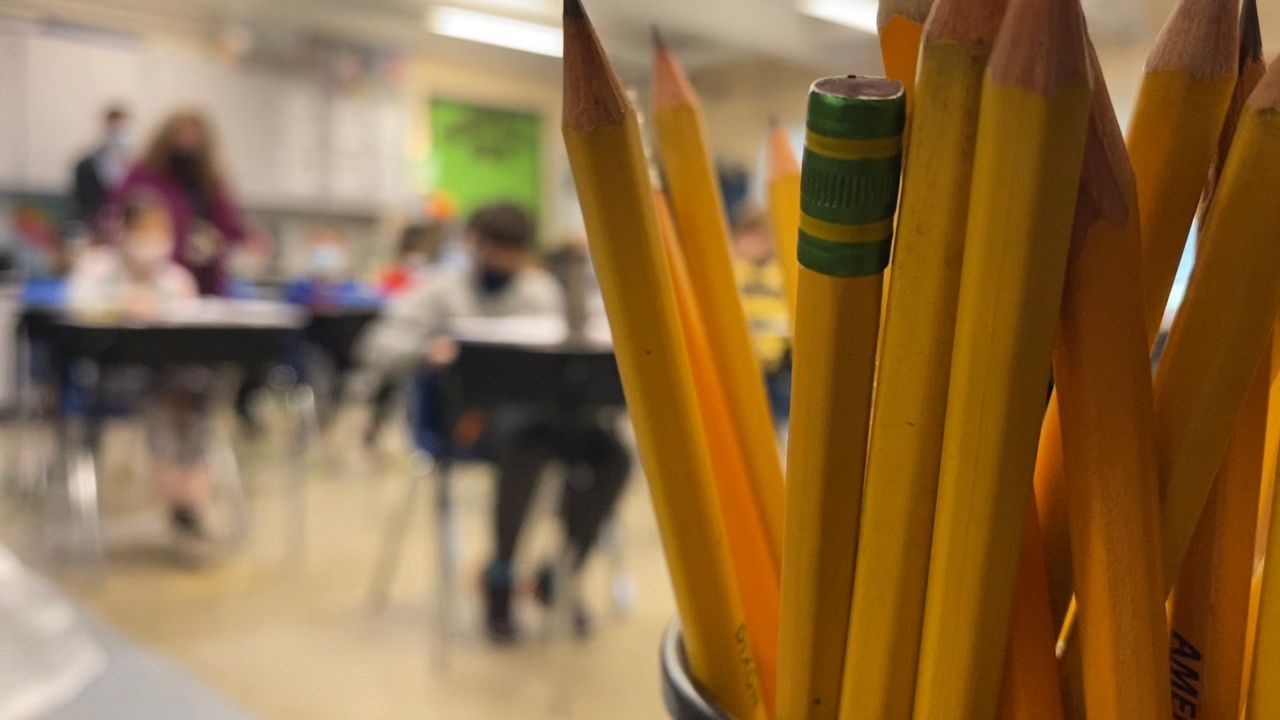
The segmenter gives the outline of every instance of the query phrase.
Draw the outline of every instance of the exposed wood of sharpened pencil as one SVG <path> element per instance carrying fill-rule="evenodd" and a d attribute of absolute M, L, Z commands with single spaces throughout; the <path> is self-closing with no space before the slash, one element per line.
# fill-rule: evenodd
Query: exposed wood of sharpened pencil
<path fill-rule="evenodd" d="M 993 717 L 1002 679 L 992 668 L 1002 668 L 1028 496 L 1064 277 L 1091 99 L 1090 75 L 1082 14 L 1077 0 L 1011 0 L 991 55 L 981 106 L 957 317 L 914 710 L 914 720 Z"/>
<path fill-rule="evenodd" d="M 906 720 L 910 717 L 922 620 L 955 319 L 983 74 L 1005 6 L 1005 0 L 938 0 L 925 29 L 912 133 L 909 140 L 894 252 L 894 271 L 881 330 L 881 344 L 856 564 L 840 708 L 842 720 Z"/>
<path fill-rule="evenodd" d="M 1091 54 L 1094 77 L 1094 95 L 1054 359 L 1055 392 L 1060 421 L 1073 576 L 1079 609 L 1076 641 L 1081 647 L 1080 679 L 1067 687 L 1082 688 L 1087 717 L 1162 720 L 1171 716 L 1167 674 L 1167 637 L 1164 608 L 1165 582 L 1161 574 L 1159 498 L 1155 461 L 1151 380 L 1140 283 L 1141 248 L 1135 184 L 1121 132 L 1096 56 Z"/>
<path fill-rule="evenodd" d="M 582 205 L 592 257 L 599 278 L 642 463 L 647 476 L 683 628 L 684 649 L 692 674 L 718 704 L 735 717 L 762 720 L 765 716 L 751 650 L 738 640 L 745 623 L 724 534 L 692 377 L 656 217 L 637 119 L 579 1 L 566 0 L 564 26 L 564 137 Z"/>
<path fill-rule="evenodd" d="M 1163 486 L 1162 509 L 1166 580 L 1177 577 L 1219 467 L 1225 455 L 1234 422 L 1272 334 L 1280 277 L 1280 207 L 1271 195 L 1280 184 L 1280 68 L 1272 66 L 1246 103 L 1202 237 L 1206 244 L 1171 332 L 1155 381 L 1157 464 Z"/>
<path fill-rule="evenodd" d="M 759 560 L 780 575 L 784 496 L 782 468 L 759 364 L 753 352 L 730 257 L 730 237 L 719 187 L 710 155 L 700 103 L 675 55 L 661 44 L 655 32 L 653 100 L 653 123 L 659 154 L 666 175 L 683 254 L 698 297 L 698 305 L 714 355 L 714 361 L 730 401 L 740 448 L 745 454 L 748 475 L 744 479 L 754 497 L 756 518 L 742 520 L 762 524 L 771 542 L 771 555 Z"/>

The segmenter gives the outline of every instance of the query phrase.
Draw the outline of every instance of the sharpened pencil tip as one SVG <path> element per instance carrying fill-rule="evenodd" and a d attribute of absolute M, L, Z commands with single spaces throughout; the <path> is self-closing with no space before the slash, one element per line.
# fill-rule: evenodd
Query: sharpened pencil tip
<path fill-rule="evenodd" d="M 587 16 L 584 8 L 580 0 L 564 0 L 563 9 L 563 17 L 567 19 L 576 19 L 585 20 Z"/>
<path fill-rule="evenodd" d="M 654 49 L 660 51 L 666 49 L 666 45 L 660 29 L 657 24 L 651 24 L 651 38 Z"/>
<path fill-rule="evenodd" d="M 774 115 L 771 115 L 768 120 L 770 129 L 775 129 L 779 127 L 780 123 L 778 116 Z"/>

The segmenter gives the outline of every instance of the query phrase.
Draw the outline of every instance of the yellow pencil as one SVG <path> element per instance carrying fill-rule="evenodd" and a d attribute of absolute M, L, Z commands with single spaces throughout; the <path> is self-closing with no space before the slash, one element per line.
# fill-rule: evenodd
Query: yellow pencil
<path fill-rule="evenodd" d="M 917 720 L 992 717 L 996 710 L 1009 625 L 1008 621 L 1050 365 L 1053 332 L 1059 309 L 1091 97 L 1083 18 L 1077 0 L 1011 0 L 993 50 L 983 89 L 962 272 L 913 717 Z"/>
<path fill-rule="evenodd" d="M 794 343 L 794 380 L 788 465 L 787 526 L 783 572 L 777 719 L 782 720 L 822 720 L 836 718 L 854 565 L 881 296 L 881 275 L 888 261 L 900 175 L 901 137 L 905 108 L 902 86 L 896 81 L 876 78 L 838 77 L 818 80 L 810 90 L 798 253 L 801 266 Z"/>
<path fill-rule="evenodd" d="M 1235 78 L 1237 0 L 1179 0 L 1147 57 L 1145 70 L 1126 139 L 1137 187 L 1142 251 L 1142 283 L 1148 339 L 1153 343 L 1159 331 L 1165 307 L 1219 135 Z M 1061 447 L 1051 430 L 1058 422 L 1054 400 L 1046 417 L 1035 486 L 1046 543 L 1051 599 L 1058 620 L 1070 599 L 1070 543 L 1065 507 L 1066 490 L 1061 487 Z"/>
<path fill-rule="evenodd" d="M 1056 637 L 1049 609 L 1042 540 L 1034 508 L 1028 507 L 1024 524 L 1021 558 L 1019 562 L 1015 593 L 1019 599 L 1011 609 L 1008 647 L 1005 656 L 997 718 L 1001 720 L 1060 720 L 1063 716 L 1063 702 L 1054 650 Z"/>
<path fill-rule="evenodd" d="M 1005 7 L 1005 0 L 938 0 L 925 30 L 913 122 L 916 132 L 910 136 L 894 252 L 894 273 L 881 330 L 879 370 L 869 445 L 856 564 L 860 571 L 853 590 L 842 687 L 841 718 L 887 720 L 910 718 L 928 565 L 954 326 L 983 72 Z"/>
<path fill-rule="evenodd" d="M 1243 697 L 1242 677 L 1246 659 L 1245 650 L 1264 448 L 1270 372 L 1269 358 L 1258 369 L 1235 422 L 1229 450 L 1215 480 L 1173 592 L 1170 611 L 1172 640 L 1169 660 L 1175 710 L 1182 715 L 1203 718 L 1239 718 Z"/>
<path fill-rule="evenodd" d="M 880 0 L 877 21 L 882 58 L 886 76 L 902 82 L 906 93 L 908 114 L 912 110 L 914 99 L 914 90 L 917 74 L 917 65 L 924 26 L 934 0 Z"/>
<path fill-rule="evenodd" d="M 1137 184 L 1143 248 L 1143 287 L 1148 335 L 1153 339 L 1158 332 L 1165 307 L 1217 144 L 1236 78 L 1238 0 L 1179 0 L 1148 56 L 1127 139 Z"/>
<path fill-rule="evenodd" d="M 782 270 L 790 307 L 794 316 L 798 281 L 798 261 L 796 257 L 796 242 L 799 219 L 801 172 L 786 131 L 776 120 L 771 122 L 768 144 L 768 203 L 777 259 Z"/>
<path fill-rule="evenodd" d="M 1235 423 L 1227 454 L 1218 472 L 1173 591 L 1169 614 L 1172 636 L 1170 664 L 1175 711 L 1203 718 L 1239 718 L 1247 688 L 1244 678 L 1249 656 L 1245 654 L 1250 627 L 1252 579 L 1268 428 L 1268 401 L 1272 376 L 1271 352 L 1266 351 Z M 1240 18 L 1238 75 L 1201 205 L 1201 226 L 1212 207 L 1215 191 L 1246 100 L 1266 72 L 1255 0 L 1244 0 Z"/>
<path fill-rule="evenodd" d="M 745 461 L 732 429 L 734 420 L 713 362 L 713 357 L 697 307 L 696 298 L 679 246 L 674 221 L 664 191 L 654 190 L 655 206 L 696 389 L 725 527 L 726 537 L 747 623 L 747 635 L 756 660 L 766 710 L 772 710 L 776 677 L 779 598 L 778 579 L 767 564 L 758 561 L 769 554 L 768 538 L 762 526 L 753 522 L 752 498 L 745 483 Z"/>
<path fill-rule="evenodd" d="M 1035 469 L 1033 478 L 1034 498 L 1043 540 L 1051 613 L 1055 626 L 1062 627 L 1073 597 L 1074 589 L 1071 567 L 1068 488 L 1063 480 L 1063 455 L 1059 401 L 1056 391 L 1051 396 L 1042 423 L 1038 444 Z"/>
<path fill-rule="evenodd" d="M 1233 424 L 1270 339 L 1277 310 L 1277 291 L 1280 281 L 1280 204 L 1271 196 L 1280 180 L 1280 71 L 1273 66 L 1246 103 L 1202 236 L 1205 246 L 1172 329 L 1155 378 L 1155 407 L 1158 474 L 1163 484 L 1162 513 L 1166 581 L 1177 576 L 1230 439 Z"/>
<path fill-rule="evenodd" d="M 662 46 L 656 35 L 653 95 L 654 112 L 653 121 L 659 156 L 666 174 L 680 241 L 716 366 L 729 400 L 739 447 L 746 453 L 747 483 L 753 494 L 757 522 L 768 529 L 772 554 L 758 559 L 780 574 L 784 495 L 781 462 L 774 436 L 761 370 L 753 352 L 731 263 L 727 222 L 707 144 L 701 108 L 692 87 L 673 54 Z"/>
<path fill-rule="evenodd" d="M 1280 564 L 1273 559 L 1280 558 L 1280 532 L 1274 525 L 1280 521 L 1280 492 L 1272 497 L 1273 503 L 1270 512 L 1272 526 L 1269 533 L 1267 555 L 1274 560 L 1263 570 L 1257 610 L 1257 624 L 1256 635 L 1253 639 L 1251 668 L 1246 710 L 1244 716 L 1246 720 L 1273 720 L 1280 717 L 1280 685 L 1275 679 L 1280 671 Z M 1242 124 L 1240 135 L 1246 132 Z M 1255 93 L 1250 102 L 1258 98 Z M 1236 153 L 1233 146 L 1232 157 Z M 1229 157 L 1228 164 L 1234 161 Z M 1227 181 L 1224 176 L 1224 187 Z"/>
<path fill-rule="evenodd" d="M 719 512 L 711 466 L 701 427 L 696 395 L 659 230 L 636 116 L 578 0 L 566 0 L 564 27 L 564 138 L 581 200 L 592 255 L 611 324 L 615 349 L 643 466 L 648 478 L 684 633 L 684 646 L 691 671 L 711 697 L 735 718 L 764 719 L 758 679 L 749 646 L 742 640 L 744 620 Z"/>
<path fill-rule="evenodd" d="M 1154 451 L 1151 377 L 1140 284 L 1141 248 L 1135 186 L 1121 131 L 1097 59 L 1093 54 L 1094 96 L 1053 365 L 1067 493 L 1071 559 L 1078 609 L 1076 642 L 1080 643 L 1080 679 L 1067 687 L 1082 689 L 1086 717 L 1167 720 L 1170 716 L 1167 671 L 1167 635 L 1164 610 L 1165 582 L 1161 574 L 1159 500 Z"/>

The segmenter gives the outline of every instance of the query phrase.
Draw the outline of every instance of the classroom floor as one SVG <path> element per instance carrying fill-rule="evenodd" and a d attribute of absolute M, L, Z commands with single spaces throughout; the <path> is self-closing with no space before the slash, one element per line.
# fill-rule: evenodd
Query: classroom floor
<path fill-rule="evenodd" d="M 289 527 L 293 505 L 287 492 L 283 420 L 274 416 L 264 437 L 236 443 L 242 471 L 250 486 L 254 525 L 248 544 L 215 566 L 197 571 L 176 566 L 167 547 L 164 524 L 133 458 L 143 447 L 134 428 L 118 427 L 108 433 L 102 460 L 107 556 L 101 571 L 59 569 L 41 561 L 30 518 L 9 507 L 0 509 L 0 539 L 56 581 L 62 589 L 118 631 L 175 663 L 247 713 L 264 718 L 512 718 L 663 718 L 657 662 L 657 639 L 674 610 L 658 538 L 643 483 L 636 477 L 623 500 L 620 522 L 624 563 L 638 593 L 626 616 L 616 614 L 607 562 L 597 556 L 582 581 L 582 592 L 598 623 L 593 638 L 574 641 L 527 598 L 520 602 L 527 638 L 515 648 L 492 648 L 482 638 L 478 617 L 478 579 L 489 545 L 490 481 L 483 466 L 464 467 L 455 475 L 462 555 L 452 639 L 443 643 L 436 611 L 437 541 L 427 499 L 422 493 L 388 606 L 380 613 L 369 609 L 368 588 L 389 511 L 403 503 L 409 467 L 404 439 L 386 436 L 379 451 L 367 452 L 360 446 L 361 410 L 343 411 L 307 457 L 306 540 L 300 555 Z M 551 521 L 555 483 L 547 483 L 525 537 L 522 566 L 529 573 L 556 548 L 557 524 Z M 9 426 L 0 429 L 9 451 L 19 442 Z"/>

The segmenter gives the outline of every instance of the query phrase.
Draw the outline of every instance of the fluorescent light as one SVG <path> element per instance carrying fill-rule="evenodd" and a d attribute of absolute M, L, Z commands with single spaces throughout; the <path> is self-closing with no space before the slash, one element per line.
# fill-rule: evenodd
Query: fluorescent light
<path fill-rule="evenodd" d="M 554 57 L 562 57 L 562 30 L 558 27 L 451 7 L 436 7 L 429 10 L 428 21 L 430 29 L 437 34 L 460 39 L 504 47 Z"/>
<path fill-rule="evenodd" d="M 878 3 L 874 0 L 799 0 L 798 4 L 800 12 L 819 19 L 857 29 L 871 34 L 878 33 L 877 22 Z"/>
<path fill-rule="evenodd" d="M 558 15 L 560 10 L 560 3 L 549 0 L 467 0 L 463 4 L 472 5 L 502 12 L 509 12 L 518 14 L 537 15 Z"/>

